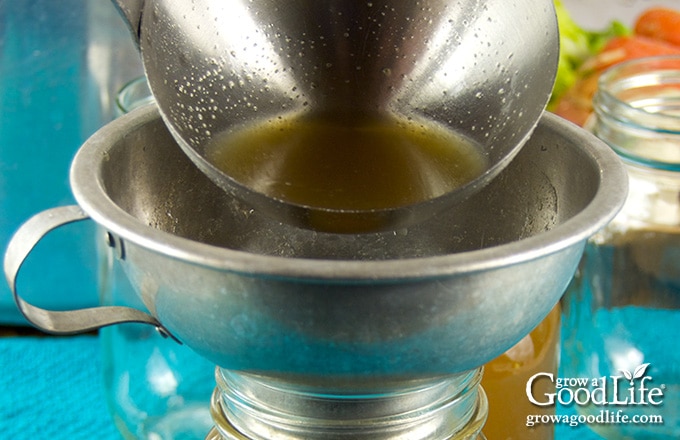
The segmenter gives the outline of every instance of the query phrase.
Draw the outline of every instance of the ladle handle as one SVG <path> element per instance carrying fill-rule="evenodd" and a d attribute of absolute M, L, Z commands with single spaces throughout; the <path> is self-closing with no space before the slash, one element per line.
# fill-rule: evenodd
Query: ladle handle
<path fill-rule="evenodd" d="M 39 241 L 51 231 L 61 226 L 90 218 L 78 205 L 70 205 L 48 209 L 35 215 L 28 220 L 16 231 L 7 248 L 4 261 L 4 268 L 5 276 L 19 310 L 30 323 L 45 332 L 57 334 L 72 334 L 88 332 L 109 325 L 127 322 L 147 323 L 156 326 L 163 335 L 170 335 L 153 316 L 133 308 L 120 306 L 107 306 L 65 311 L 52 311 L 39 308 L 26 302 L 18 295 L 16 283 L 18 273 L 25 260 Z"/>
<path fill-rule="evenodd" d="M 144 6 L 144 0 L 113 0 L 113 4 L 117 8 L 121 15 L 125 20 L 133 37 L 138 49 L 139 49 L 141 22 L 142 13 Z"/>

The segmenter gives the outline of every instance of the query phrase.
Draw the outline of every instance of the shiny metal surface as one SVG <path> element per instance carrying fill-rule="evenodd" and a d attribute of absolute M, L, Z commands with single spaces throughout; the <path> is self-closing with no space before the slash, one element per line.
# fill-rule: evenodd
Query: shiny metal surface
<path fill-rule="evenodd" d="M 177 146 L 153 106 L 139 109 L 105 126 L 81 148 L 72 165 L 71 186 L 81 208 L 120 245 L 114 250 L 152 316 L 178 339 L 223 368 L 291 379 L 298 378 L 340 386 L 346 381 L 379 384 L 383 381 L 434 377 L 459 372 L 484 364 L 516 343 L 546 316 L 559 299 L 574 272 L 586 239 L 611 219 L 624 201 L 627 178 L 616 155 L 592 135 L 552 115 L 546 113 L 526 146 L 505 170 L 485 188 L 466 201 L 417 226 L 394 232 L 355 235 L 318 233 L 275 221 L 220 190 L 190 162 Z"/>
<path fill-rule="evenodd" d="M 338 211 L 345 216 L 361 215 L 379 219 L 385 229 L 393 229 L 422 220 L 483 187 L 513 158 L 536 124 L 551 92 L 558 60 L 558 30 L 552 2 L 543 0 L 434 0 L 412 1 L 376 0 L 359 1 L 317 0 L 194 0 L 115 0 L 138 40 L 147 76 L 164 119 L 182 148 L 199 167 L 223 189 L 275 217 L 305 227 L 311 208 L 282 202 L 249 189 L 220 172 L 205 158 L 205 144 L 216 135 L 255 121 L 274 120 L 280 116 L 308 112 L 353 113 L 386 111 L 417 119 L 424 118 L 438 122 L 478 144 L 488 158 L 490 167 L 480 178 L 459 189 L 414 206 L 366 212 Z"/>

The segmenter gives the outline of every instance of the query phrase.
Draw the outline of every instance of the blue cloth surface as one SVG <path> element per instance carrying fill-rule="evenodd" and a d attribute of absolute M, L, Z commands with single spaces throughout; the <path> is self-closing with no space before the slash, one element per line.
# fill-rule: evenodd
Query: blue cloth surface
<path fill-rule="evenodd" d="M 99 339 L 95 336 L 47 337 L 0 337 L 0 439 L 25 440 L 33 439 L 68 440 L 121 440 L 108 411 L 103 390 Z M 584 427 L 557 426 L 555 440 L 596 440 L 601 438 Z"/>
<path fill-rule="evenodd" d="M 62 439 L 77 440 L 121 440 L 108 411 L 104 396 L 99 345 L 98 337 L 93 336 L 77 336 L 73 337 L 0 337 L 0 439 L 15 440 L 42 439 L 58 440 Z"/>

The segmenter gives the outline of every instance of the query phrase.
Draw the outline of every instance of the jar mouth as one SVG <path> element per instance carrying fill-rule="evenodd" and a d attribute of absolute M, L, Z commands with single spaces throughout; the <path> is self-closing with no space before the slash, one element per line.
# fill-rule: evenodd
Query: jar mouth
<path fill-rule="evenodd" d="M 597 117 L 616 129 L 650 141 L 642 147 L 638 146 L 633 147 L 623 142 L 609 142 L 612 147 L 624 158 L 662 169 L 678 170 L 680 166 L 680 55 L 641 58 L 621 63 L 604 72 L 599 79 L 598 90 L 594 97 L 594 106 Z M 607 135 L 603 134 L 602 138 L 607 142 Z"/>
<path fill-rule="evenodd" d="M 381 382 L 376 389 L 371 382 L 350 381 L 336 388 L 334 384 L 307 379 L 303 377 L 291 377 L 284 379 L 227 370 L 216 367 L 217 386 L 211 400 L 211 411 L 216 428 L 225 439 L 257 439 L 268 438 L 318 440 L 333 438 L 384 440 L 403 439 L 476 439 L 487 417 L 488 403 L 481 385 L 482 368 L 447 376 L 443 376 L 425 381 L 404 379 L 387 384 Z"/>

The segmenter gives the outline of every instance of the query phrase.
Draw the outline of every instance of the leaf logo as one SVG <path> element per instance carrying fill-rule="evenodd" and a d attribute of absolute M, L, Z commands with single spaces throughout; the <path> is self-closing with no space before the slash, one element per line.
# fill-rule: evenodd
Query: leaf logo
<path fill-rule="evenodd" d="M 632 374 L 629 371 L 621 369 L 618 371 L 621 371 L 625 377 L 630 383 L 632 386 L 634 380 L 643 377 L 650 363 L 646 363 L 640 365 L 636 367 Z"/>

